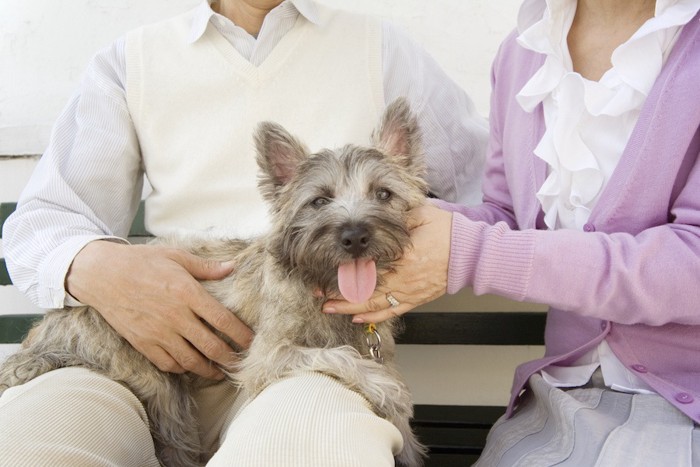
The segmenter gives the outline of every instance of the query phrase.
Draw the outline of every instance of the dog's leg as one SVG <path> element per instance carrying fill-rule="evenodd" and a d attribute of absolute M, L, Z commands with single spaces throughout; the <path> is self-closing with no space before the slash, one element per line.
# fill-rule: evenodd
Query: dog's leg
<path fill-rule="evenodd" d="M 161 372 L 151 367 L 148 378 L 140 377 L 127 378 L 122 381 L 137 397 L 143 404 L 147 413 L 158 459 L 164 466 L 197 466 L 202 465 L 199 427 L 196 415 L 196 405 L 192 396 L 188 376 Z"/>
<path fill-rule="evenodd" d="M 194 404 L 185 376 L 161 372 L 125 341 L 92 309 L 85 308 L 69 311 L 51 311 L 35 326 L 19 351 L 9 357 L 0 368 L 0 394 L 9 387 L 17 386 L 55 369 L 70 367 L 81 367 L 94 371 L 126 386 L 141 402 L 145 407 L 159 460 L 165 465 L 190 466 L 200 465 L 200 444 Z"/>
<path fill-rule="evenodd" d="M 42 358 L 33 354 L 25 349 L 20 349 L 19 351 L 7 357 L 0 369 L 0 395 L 8 388 L 23 384 L 43 374 L 61 367 L 56 365 L 56 360 L 48 358 Z"/>
<path fill-rule="evenodd" d="M 39 376 L 56 369 L 73 366 L 81 366 L 88 367 L 83 359 L 75 353 L 76 343 L 80 338 L 72 339 L 71 337 L 74 333 L 82 331 L 82 324 L 72 319 L 72 315 L 49 311 L 43 319 L 34 326 L 18 351 L 10 355 L 0 366 L 0 395 L 8 388 L 20 385 L 28 382 Z"/>

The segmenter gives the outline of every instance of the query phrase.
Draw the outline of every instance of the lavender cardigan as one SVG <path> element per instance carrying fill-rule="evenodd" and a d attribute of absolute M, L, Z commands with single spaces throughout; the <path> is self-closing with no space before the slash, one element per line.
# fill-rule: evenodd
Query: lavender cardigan
<path fill-rule="evenodd" d="M 617 167 L 583 231 L 567 230 L 547 231 L 535 194 L 546 178 L 546 164 L 532 153 L 545 130 L 541 105 L 528 114 L 516 102 L 514 97 L 541 65 L 545 57 L 518 46 L 513 33 L 503 44 L 493 65 L 490 155 L 484 182 L 484 204 L 471 209 L 440 202 L 441 206 L 454 211 L 448 290 L 451 294 L 468 285 L 478 294 L 493 293 L 516 300 L 548 304 L 545 358 L 520 365 L 516 370 L 508 412 L 510 416 L 529 377 L 549 364 L 567 365 L 605 339 L 618 358 L 653 389 L 696 422 L 700 422 L 700 161 L 700 20 L 697 16 L 684 28 L 645 103 L 636 126 Z"/>

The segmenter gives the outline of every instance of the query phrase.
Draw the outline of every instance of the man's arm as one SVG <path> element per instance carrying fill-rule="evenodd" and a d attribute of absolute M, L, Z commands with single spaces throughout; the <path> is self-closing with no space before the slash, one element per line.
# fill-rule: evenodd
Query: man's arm
<path fill-rule="evenodd" d="M 489 133 L 486 119 L 478 114 L 472 101 L 463 89 L 451 79 L 431 56 L 405 33 L 388 22 L 383 23 L 383 55 L 385 100 L 387 104 L 401 96 L 407 97 L 418 119 L 422 133 L 428 171 L 427 179 L 432 193 L 441 199 L 462 204 L 473 205 L 481 203 L 481 179 L 486 158 Z"/>
<path fill-rule="evenodd" d="M 207 377 L 221 377 L 221 372 L 210 364 L 209 359 L 227 367 L 234 361 L 233 350 L 203 324 L 203 319 L 244 347 L 248 347 L 252 332 L 203 289 L 196 279 L 218 279 L 231 272 L 232 266 L 208 262 L 182 251 L 150 246 L 131 246 L 125 238 L 141 198 L 143 178 L 140 150 L 125 98 L 124 41 L 120 40 L 93 58 L 80 87 L 56 123 L 49 146 L 21 197 L 17 209 L 4 225 L 3 244 L 10 274 L 14 283 L 40 307 L 55 308 L 83 303 L 94 307 L 128 341 L 162 370 L 179 372 L 189 370 Z"/>

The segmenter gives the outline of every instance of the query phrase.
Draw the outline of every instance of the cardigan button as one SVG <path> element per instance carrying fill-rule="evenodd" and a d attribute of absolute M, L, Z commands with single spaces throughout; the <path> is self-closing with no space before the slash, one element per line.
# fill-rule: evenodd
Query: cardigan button
<path fill-rule="evenodd" d="M 595 232 L 596 229 L 595 228 L 594 224 L 590 223 L 586 223 L 583 227 L 583 230 L 586 232 Z"/>
<path fill-rule="evenodd" d="M 694 402 L 694 400 L 693 396 L 687 393 L 683 392 L 676 394 L 675 398 L 677 401 L 683 404 L 689 404 L 693 402 Z"/>
<path fill-rule="evenodd" d="M 647 373 L 648 371 L 647 367 L 641 364 L 634 364 L 630 366 L 633 370 L 639 373 Z"/>
<path fill-rule="evenodd" d="M 604 321 L 603 320 L 600 324 L 600 327 L 601 331 L 605 331 L 606 330 L 608 326 L 608 322 Z"/>

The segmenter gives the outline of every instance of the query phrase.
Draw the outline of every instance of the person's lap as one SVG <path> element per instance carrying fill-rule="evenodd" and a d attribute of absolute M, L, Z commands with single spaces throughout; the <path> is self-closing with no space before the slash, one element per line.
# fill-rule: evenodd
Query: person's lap
<path fill-rule="evenodd" d="M 395 426 L 374 414 L 366 400 L 359 394 L 350 390 L 333 378 L 319 373 L 305 372 L 281 380 L 270 386 L 244 405 L 225 432 L 219 450 L 207 465 L 212 466 L 230 465 L 230 460 L 236 458 L 236 466 L 277 466 L 294 467 L 317 466 L 331 467 L 338 466 L 394 466 L 393 456 L 399 452 L 403 445 L 402 437 Z"/>
<path fill-rule="evenodd" d="M 0 455 L 0 465 L 10 467 L 43 465 L 62 466 L 90 465 L 95 466 L 159 466 L 148 426 L 148 420 L 143 407 L 136 397 L 122 385 L 94 372 L 80 368 L 67 368 L 46 373 L 23 385 L 7 389 L 0 398 Z"/>
<path fill-rule="evenodd" d="M 538 374 L 531 377 L 528 395 L 511 419 L 501 418 L 491 430 L 482 456 L 475 465 L 479 467 L 536 465 L 541 466 L 631 466 L 672 465 L 676 467 L 700 467 L 700 428 L 691 420 L 658 395 L 621 393 L 600 387 L 592 387 L 564 390 L 550 386 Z"/>
<path fill-rule="evenodd" d="M 372 412 L 364 398 L 328 376 L 315 373 L 303 373 L 271 385 L 251 401 L 245 401 L 233 384 L 224 382 L 202 390 L 197 396 L 204 449 L 211 454 L 218 450 L 209 465 L 279 465 L 292 466 L 321 465 L 393 465 L 393 456 L 402 446 L 401 436 L 395 427 Z M 14 467 L 25 465 L 104 465 L 139 466 L 158 465 L 143 406 L 124 386 L 94 372 L 79 367 L 52 371 L 21 386 L 8 389 L 0 398 L 0 450 L 3 454 L 0 464 Z"/>

